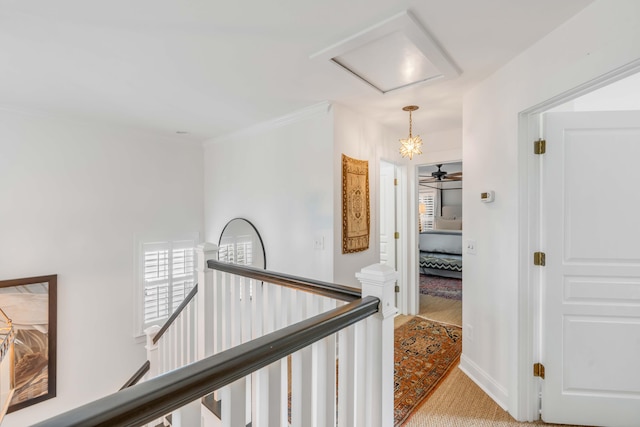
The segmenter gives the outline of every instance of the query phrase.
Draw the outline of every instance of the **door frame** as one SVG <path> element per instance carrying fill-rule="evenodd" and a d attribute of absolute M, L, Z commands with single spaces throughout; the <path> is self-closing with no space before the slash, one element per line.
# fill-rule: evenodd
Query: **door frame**
<path fill-rule="evenodd" d="M 432 161 L 417 164 L 412 168 L 413 174 L 410 181 L 412 185 L 411 192 L 412 199 L 409 206 L 410 218 L 410 225 L 407 235 L 412 244 L 413 253 L 410 259 L 411 263 L 408 267 L 408 271 L 412 274 L 411 280 L 415 285 L 410 294 L 410 299 L 412 311 L 406 314 L 418 315 L 420 308 L 420 292 L 419 285 L 420 275 L 419 258 L 420 254 L 419 249 L 419 229 L 418 222 L 419 218 L 418 214 L 419 206 L 419 168 L 423 166 L 433 166 L 437 164 L 462 163 L 464 169 L 464 162 L 459 153 L 447 152 L 446 154 Z M 462 231 L 462 238 L 464 242 L 464 228 Z M 464 199 L 464 185 L 462 186 L 463 197 Z"/>
<path fill-rule="evenodd" d="M 408 181 L 407 166 L 385 157 L 381 157 L 378 161 L 378 169 L 382 161 L 394 166 L 397 183 L 395 190 L 395 212 L 396 230 L 400 236 L 396 241 L 396 270 L 398 274 L 398 283 L 400 290 L 397 294 L 397 308 L 399 314 L 409 314 L 414 304 L 412 297 L 411 299 L 412 291 L 409 286 L 412 282 L 412 278 L 409 275 L 410 258 L 408 249 L 410 244 L 409 234 L 407 232 L 411 219 L 407 217 L 409 213 L 407 208 L 408 204 L 407 197 L 407 185 Z M 378 172 L 378 184 L 381 176 Z M 377 233 L 380 234 L 379 223 Z"/>
<path fill-rule="evenodd" d="M 543 135 L 542 113 L 581 96 L 634 74 L 640 72 L 640 58 L 630 63 L 520 112 L 518 118 L 518 186 L 519 190 L 518 211 L 518 238 L 519 242 L 518 267 L 518 293 L 517 354 L 515 358 L 517 362 L 517 371 L 511 380 L 512 390 L 517 390 L 517 414 L 512 414 L 519 420 L 534 421 L 539 419 L 541 403 L 540 395 L 541 389 L 540 380 L 532 375 L 532 365 L 540 360 L 542 331 L 540 327 L 541 321 L 541 278 L 539 267 L 534 267 L 532 261 L 533 253 L 541 249 L 540 156 L 533 154 L 532 143 Z"/>
<path fill-rule="evenodd" d="M 393 212 L 392 216 L 393 222 L 393 232 L 397 231 L 398 227 L 398 205 L 397 201 L 398 197 L 398 184 L 398 180 L 397 176 L 398 172 L 398 167 L 396 164 L 380 158 L 379 163 L 380 191 L 379 192 L 379 203 L 380 221 L 378 222 L 379 232 L 383 227 L 382 216 L 383 204 L 386 208 L 393 207 Z M 382 187 L 382 179 L 384 165 L 386 165 L 393 170 L 393 178 L 395 182 L 393 185 L 393 200 L 383 200 L 382 195 L 383 194 Z M 392 242 L 393 244 L 393 265 L 397 272 L 398 258 L 398 244 L 397 239 L 393 238 Z M 380 242 L 379 252 L 382 253 L 381 248 L 383 242 Z"/>

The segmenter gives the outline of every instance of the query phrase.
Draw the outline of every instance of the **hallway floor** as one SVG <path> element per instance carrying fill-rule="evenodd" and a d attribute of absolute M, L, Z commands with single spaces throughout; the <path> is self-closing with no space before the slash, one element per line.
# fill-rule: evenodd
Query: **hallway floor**
<path fill-rule="evenodd" d="M 499 406 L 481 389 L 456 366 L 450 372 L 436 389 L 403 425 L 403 427 L 514 427 L 545 425 L 559 427 L 570 427 L 565 425 L 549 424 L 539 421 L 534 423 L 518 422 Z M 422 295 L 420 295 L 420 316 L 444 323 L 462 326 L 462 301 Z M 412 316 L 397 316 L 395 320 L 396 327 L 409 320 Z"/>

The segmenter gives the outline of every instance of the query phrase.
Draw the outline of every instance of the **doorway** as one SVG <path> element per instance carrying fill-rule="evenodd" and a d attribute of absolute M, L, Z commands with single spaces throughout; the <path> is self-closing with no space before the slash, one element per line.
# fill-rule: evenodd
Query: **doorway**
<path fill-rule="evenodd" d="M 430 319 L 459 326 L 462 325 L 462 184 L 462 162 L 451 162 L 439 164 L 419 166 L 417 179 L 418 195 L 418 271 L 419 314 Z"/>
<path fill-rule="evenodd" d="M 529 250 L 542 250 L 546 256 L 544 265 L 529 272 L 529 316 L 533 319 L 531 331 L 533 360 L 545 366 L 545 379 L 530 382 L 530 396 L 542 396 L 540 401 L 533 397 L 531 412 L 541 411 L 543 420 L 554 422 L 603 425 L 615 420 L 622 425 L 631 425 L 640 418 L 637 396 L 640 391 L 640 377 L 631 376 L 635 360 L 640 359 L 640 344 L 630 343 L 625 337 L 640 335 L 640 266 L 640 255 L 634 245 L 639 233 L 627 211 L 637 211 L 640 207 L 630 195 L 640 176 L 633 166 L 633 159 L 640 155 L 640 102 L 632 96 L 640 89 L 639 73 L 545 111 L 531 112 L 526 116 L 529 135 L 546 139 L 546 152 L 536 159 L 529 159 L 529 184 L 534 183 L 528 199 L 533 201 L 528 222 L 537 230 Z M 615 176 L 602 173 L 610 167 L 617 169 Z M 617 217 L 614 223 L 606 219 L 612 215 Z M 615 362 L 610 357 L 617 354 Z"/>

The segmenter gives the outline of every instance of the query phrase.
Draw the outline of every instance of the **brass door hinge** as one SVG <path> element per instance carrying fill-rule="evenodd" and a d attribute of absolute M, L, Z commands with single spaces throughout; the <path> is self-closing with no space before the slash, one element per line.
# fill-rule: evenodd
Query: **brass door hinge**
<path fill-rule="evenodd" d="M 546 152 L 546 140 L 542 139 L 537 139 L 539 140 L 534 141 L 534 154 L 538 155 L 543 154 Z"/>
<path fill-rule="evenodd" d="M 394 234 L 394 238 L 397 239 L 401 238 L 400 237 L 400 233 L 399 232 L 395 232 Z"/>
<path fill-rule="evenodd" d="M 398 185 L 398 181 L 397 178 L 394 178 L 394 186 L 397 186 Z"/>
<path fill-rule="evenodd" d="M 535 252 L 534 255 L 534 265 L 539 266 L 545 266 L 546 260 L 546 256 L 544 252 Z"/>
<path fill-rule="evenodd" d="M 533 368 L 533 373 L 534 377 L 540 377 L 541 379 L 545 379 L 545 366 L 540 363 L 534 363 Z"/>

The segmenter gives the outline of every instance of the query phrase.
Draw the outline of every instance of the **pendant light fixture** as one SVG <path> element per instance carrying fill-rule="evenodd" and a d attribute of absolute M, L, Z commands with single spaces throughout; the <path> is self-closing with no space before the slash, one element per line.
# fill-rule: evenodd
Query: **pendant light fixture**
<path fill-rule="evenodd" d="M 403 157 L 407 157 L 411 160 L 414 154 L 423 154 L 420 148 L 422 145 L 422 139 L 418 136 L 412 137 L 412 112 L 418 109 L 420 107 L 413 105 L 402 107 L 403 111 L 409 111 L 409 137 L 405 139 L 400 139 L 401 146 L 400 149 L 400 153 Z"/>

